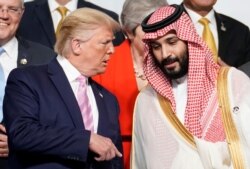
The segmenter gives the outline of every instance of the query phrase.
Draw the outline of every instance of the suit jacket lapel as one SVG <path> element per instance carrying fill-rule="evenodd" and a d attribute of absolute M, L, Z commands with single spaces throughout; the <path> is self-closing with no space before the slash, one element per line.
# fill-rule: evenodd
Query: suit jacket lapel
<path fill-rule="evenodd" d="M 55 35 L 53 23 L 49 8 L 47 0 L 39 0 L 36 5 L 35 14 L 37 15 L 38 19 L 41 24 L 41 28 L 43 29 L 46 34 L 46 35 L 49 40 L 51 46 L 53 46 L 55 43 L 56 38 Z"/>
<path fill-rule="evenodd" d="M 17 37 L 18 41 L 18 54 L 17 63 L 17 67 L 23 67 L 31 64 L 28 63 L 31 63 L 28 61 L 32 59 L 30 58 L 33 57 L 29 55 L 27 51 L 28 47 L 29 49 L 29 44 L 22 40 L 21 38 Z"/>
<path fill-rule="evenodd" d="M 78 104 L 71 87 L 69 82 L 68 82 L 67 78 L 58 62 L 55 57 L 49 64 L 48 67 L 48 72 L 49 76 L 54 84 L 56 88 L 61 96 L 61 98 L 64 102 L 69 112 L 71 117 L 74 124 L 77 128 L 81 128 L 83 129 L 84 127 L 82 119 L 80 110 Z"/>
<path fill-rule="evenodd" d="M 50 64 L 49 63 L 48 70 L 49 76 L 60 94 L 62 99 L 67 107 L 70 114 L 73 122 L 76 127 L 79 128 L 84 128 L 80 110 L 76 99 L 69 83 L 63 71 L 63 70 L 55 58 Z M 105 102 L 104 94 L 102 92 L 101 88 L 95 84 L 91 78 L 90 80 L 90 84 L 92 88 L 95 97 L 98 110 L 99 114 L 99 118 L 98 127 L 97 133 L 106 136 L 110 135 L 109 134 L 107 129 L 109 128 L 108 124 L 108 119 L 109 119 Z"/>
<path fill-rule="evenodd" d="M 229 26 L 226 21 L 225 21 L 219 16 L 221 15 L 215 12 L 215 17 L 217 26 L 218 36 L 218 52 L 220 57 L 225 56 L 225 52 L 227 48 L 228 42 L 231 40 L 229 40 L 231 36 L 230 36 L 228 32 Z"/>
<path fill-rule="evenodd" d="M 87 3 L 83 0 L 78 0 L 77 7 L 78 8 L 85 7 L 86 5 L 85 4 Z"/>
<path fill-rule="evenodd" d="M 98 127 L 97 133 L 102 135 L 107 136 L 109 135 L 107 129 L 109 128 L 108 123 L 109 125 L 108 119 L 109 119 L 107 111 L 107 108 L 105 102 L 105 97 L 100 87 L 96 85 L 96 84 L 91 78 L 89 81 L 93 91 L 95 97 L 98 110 L 99 114 L 99 118 Z"/>

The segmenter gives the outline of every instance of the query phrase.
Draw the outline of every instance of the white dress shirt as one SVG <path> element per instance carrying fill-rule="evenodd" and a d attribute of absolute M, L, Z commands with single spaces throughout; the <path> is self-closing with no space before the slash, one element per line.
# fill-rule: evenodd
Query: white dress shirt
<path fill-rule="evenodd" d="M 59 63 L 62 67 L 70 84 L 76 98 L 77 98 L 77 91 L 79 86 L 79 82 L 76 79 L 81 75 L 79 71 L 65 58 L 59 55 L 58 54 L 57 59 Z M 87 92 L 88 98 L 89 98 L 92 110 L 94 122 L 94 132 L 97 133 L 98 123 L 99 118 L 99 114 L 95 98 L 93 91 L 91 87 L 88 82 Z"/>
<path fill-rule="evenodd" d="M 204 17 L 206 18 L 210 21 L 209 26 L 210 29 L 213 35 L 215 42 L 217 50 L 218 48 L 218 34 L 216 21 L 215 16 L 215 11 L 213 9 Z M 200 36 L 201 38 L 202 36 L 202 34 L 204 26 L 200 23 L 199 24 L 199 19 L 203 18 L 202 16 L 186 7 L 185 6 L 184 4 L 185 9 L 190 17 L 195 27 L 197 32 Z"/>
<path fill-rule="evenodd" d="M 18 42 L 16 38 L 14 36 L 11 40 L 1 47 L 5 50 L 4 51 L 0 57 L 0 63 L 2 67 L 4 75 L 4 82 L 3 82 L 5 85 L 9 74 L 11 71 L 12 70 L 17 67 L 18 49 Z M 0 122 L 2 121 L 3 115 L 2 110 L 0 110 Z M 3 100 L 0 100 L 2 105 Z"/>
<path fill-rule="evenodd" d="M 185 110 L 187 102 L 187 76 L 185 76 L 183 77 L 178 79 L 172 80 L 172 84 L 173 90 L 176 106 L 176 114 L 179 120 L 184 124 L 185 116 Z"/>
<path fill-rule="evenodd" d="M 14 36 L 9 42 L 2 46 L 2 48 L 6 51 L 1 55 L 0 59 L 0 63 L 4 71 L 5 80 L 7 80 L 8 74 L 9 76 L 10 71 L 17 67 L 18 50 L 18 42 L 16 38 Z"/>

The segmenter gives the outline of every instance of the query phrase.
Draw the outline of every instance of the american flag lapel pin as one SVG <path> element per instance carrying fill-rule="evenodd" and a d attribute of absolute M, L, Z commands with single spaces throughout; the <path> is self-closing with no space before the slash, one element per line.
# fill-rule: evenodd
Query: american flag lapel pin
<path fill-rule="evenodd" d="M 26 65 L 28 61 L 26 60 L 28 59 L 24 58 L 20 60 L 20 64 L 25 65 Z"/>
<path fill-rule="evenodd" d="M 223 22 L 221 22 L 221 30 L 225 32 L 226 30 L 226 28 Z"/>

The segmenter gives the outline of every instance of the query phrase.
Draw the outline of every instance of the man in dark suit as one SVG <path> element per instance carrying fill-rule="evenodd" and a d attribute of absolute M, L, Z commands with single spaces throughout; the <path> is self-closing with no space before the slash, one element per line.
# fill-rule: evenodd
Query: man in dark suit
<path fill-rule="evenodd" d="M 36 66 L 16 69 L 11 72 L 8 78 L 3 108 L 6 127 L 9 138 L 10 151 L 9 160 L 10 169 L 106 169 L 123 169 L 122 146 L 118 116 L 119 116 L 119 108 L 118 103 L 114 95 L 92 80 L 90 77 L 104 72 L 111 54 L 114 52 L 113 39 L 113 31 L 120 29 L 119 24 L 107 15 L 97 10 L 86 8 L 76 10 L 65 18 L 58 33 L 55 49 L 59 55 L 47 65 Z M 85 79 L 84 84 L 78 79 Z"/>
<path fill-rule="evenodd" d="M 63 6 L 67 8 L 67 14 L 68 14 L 78 8 L 86 7 L 96 9 L 106 13 L 107 14 L 117 21 L 118 21 L 118 15 L 114 12 L 100 7 L 96 5 L 86 1 L 82 0 L 54 0 L 50 1 L 46 0 L 35 0 L 37 1 L 29 2 L 25 3 L 25 12 L 22 18 L 18 31 L 18 35 L 26 38 L 26 39 L 40 43 L 53 49 L 55 44 L 56 38 L 55 34 L 57 26 L 61 17 L 59 13 L 56 9 L 60 6 Z M 124 41 L 124 36 L 120 30 L 115 36 L 114 43 L 115 47 L 120 44 Z"/>
<path fill-rule="evenodd" d="M 198 32 L 201 36 L 203 28 L 199 21 L 200 18 L 205 17 L 210 20 L 209 26 L 213 34 L 218 52 L 218 54 L 222 61 L 231 66 L 238 67 L 243 64 L 250 60 L 250 35 L 249 28 L 245 25 L 234 19 L 214 11 L 213 7 L 217 0 L 206 0 L 208 1 L 200 0 L 183 0 L 183 4 L 187 12 L 191 18 Z"/>
<path fill-rule="evenodd" d="M 9 150 L 8 148 L 7 137 L 3 120 L 2 103 L 3 101 L 4 89 L 6 82 L 6 80 L 11 70 L 17 67 L 23 67 L 31 65 L 48 63 L 52 58 L 56 56 L 55 52 L 49 48 L 36 43 L 31 42 L 24 39 L 20 37 L 15 37 L 16 31 L 23 13 L 23 9 L 24 5 L 22 0 L 10 0 L 6 1 L 4 0 L 0 0 L 0 20 L 1 24 L 0 29 L 0 46 L 1 50 L 0 57 L 0 68 L 1 72 L 0 73 L 2 78 L 0 82 L 0 143 L 0 169 L 7 169 L 7 159 Z"/>

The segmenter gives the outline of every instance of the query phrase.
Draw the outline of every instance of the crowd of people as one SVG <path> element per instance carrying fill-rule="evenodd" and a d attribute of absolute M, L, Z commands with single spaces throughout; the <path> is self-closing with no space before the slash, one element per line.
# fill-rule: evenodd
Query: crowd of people
<path fill-rule="evenodd" d="M 216 168 L 241 169 L 250 168 L 250 131 L 247 125 L 250 118 L 249 80 L 250 72 L 250 31 L 246 25 L 228 16 L 218 13 L 213 7 L 218 0 L 185 0 L 180 4 L 168 5 L 167 0 L 124 0 L 121 15 L 85 0 L 36 0 L 29 2 L 22 0 L 0 0 L 0 160 L 0 169 L 7 169 L 150 169 L 191 169 L 195 168 L 206 169 Z"/>

